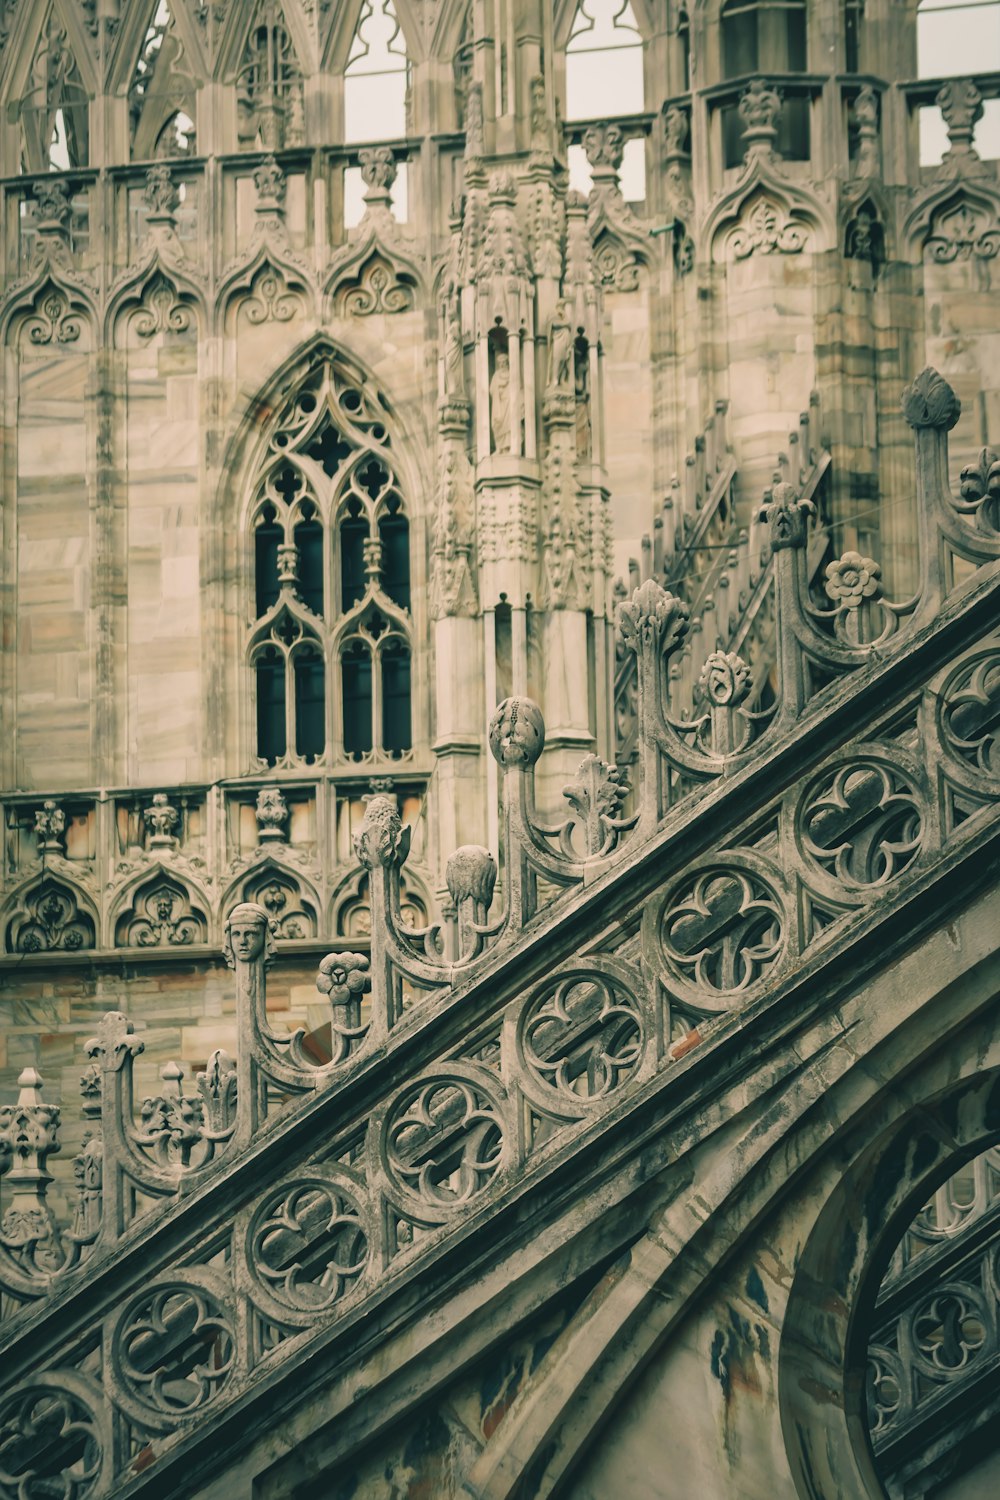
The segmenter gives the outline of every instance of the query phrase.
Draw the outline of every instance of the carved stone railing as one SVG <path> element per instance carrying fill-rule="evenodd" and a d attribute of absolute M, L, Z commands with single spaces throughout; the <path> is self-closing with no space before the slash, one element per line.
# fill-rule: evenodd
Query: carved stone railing
<path fill-rule="evenodd" d="M 568 817 L 546 822 L 535 811 L 533 769 L 544 743 L 540 713 L 525 699 L 508 700 L 495 713 L 489 739 L 503 779 L 502 855 L 467 846 L 448 861 L 455 919 L 419 928 L 403 920 L 400 891 L 410 838 L 390 797 L 372 797 L 356 842 L 371 887 L 372 955 L 336 953 L 321 962 L 317 983 L 330 1002 L 334 1057 L 323 1064 L 269 1022 L 264 988 L 274 938 L 267 910 L 244 902 L 228 914 L 226 954 L 236 974 L 237 1058 L 216 1053 L 188 1091 L 180 1069 L 168 1064 L 155 1097 L 136 1096 L 132 1068 L 143 1039 L 124 1014 L 109 1012 L 87 1046 L 83 1112 L 90 1129 L 76 1160 L 77 1204 L 73 1222 L 61 1225 L 46 1205 L 47 1160 L 58 1148 L 58 1119 L 34 1071 L 22 1075 L 20 1099 L 0 1116 L 0 1154 L 12 1191 L 0 1221 L 0 1278 L 10 1319 L 0 1338 L 7 1387 L 0 1403 L 7 1469 L 26 1492 L 65 1463 L 87 1463 L 93 1497 L 164 1484 L 196 1450 L 209 1461 L 212 1431 L 240 1401 L 262 1400 L 307 1351 L 327 1350 L 406 1287 L 412 1315 L 415 1283 L 488 1219 L 499 1234 L 518 1195 L 570 1173 L 609 1115 L 627 1144 L 630 1118 L 665 1091 L 706 1085 L 679 1062 L 728 1028 L 816 1004 L 857 978 L 857 952 L 875 962 L 946 908 L 970 871 L 1000 844 L 1000 536 L 992 509 L 1000 461 L 988 453 L 954 500 L 945 483 L 947 430 L 958 414 L 954 396 L 930 371 L 907 392 L 906 412 L 917 433 L 923 587 L 913 599 L 892 606 L 880 600 L 876 572 L 843 559 L 829 567 L 831 610 L 817 611 L 804 587 L 809 506 L 783 481 L 763 508 L 774 554 L 779 696 L 767 713 L 754 708 L 743 663 L 725 657 L 709 665 L 705 723 L 672 720 L 664 668 L 685 631 L 685 606 L 649 579 L 620 611 L 622 633 L 639 660 L 640 773 L 636 816 L 623 818 L 621 775 L 590 757 L 568 790 Z M 983 565 L 956 589 L 948 574 L 955 553 Z M 43 1419 L 54 1439 L 42 1454 L 34 1435 Z"/>
<path fill-rule="evenodd" d="M 969 1434 L 965 1426 L 943 1414 L 956 1411 L 964 1418 L 996 1408 L 995 1392 L 1000 1364 L 1000 1269 L 996 1261 L 1000 1231 L 1000 1152 L 992 1147 L 943 1184 L 906 1232 L 881 1288 L 875 1315 L 876 1329 L 869 1343 L 868 1411 L 872 1440 L 882 1477 L 889 1482 L 892 1494 L 904 1492 L 906 1474 L 938 1463 Z"/>

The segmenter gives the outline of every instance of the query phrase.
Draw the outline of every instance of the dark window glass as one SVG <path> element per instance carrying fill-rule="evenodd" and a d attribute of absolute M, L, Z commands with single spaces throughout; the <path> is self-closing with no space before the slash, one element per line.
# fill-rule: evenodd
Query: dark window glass
<path fill-rule="evenodd" d="M 285 699 L 285 661 L 275 647 L 268 647 L 256 660 L 257 710 L 257 747 L 259 756 L 271 765 L 286 753 Z"/>
<path fill-rule="evenodd" d="M 321 464 L 328 477 L 334 477 L 341 464 L 351 453 L 351 447 L 329 422 L 312 441 L 306 450 L 310 457 Z"/>
<path fill-rule="evenodd" d="M 682 65 L 682 75 L 681 86 L 683 91 L 688 91 L 690 87 L 690 26 L 687 11 L 681 10 L 678 21 L 678 39 L 680 46 Z"/>
<path fill-rule="evenodd" d="M 386 514 L 379 520 L 379 534 L 382 552 L 382 584 L 385 592 L 396 604 L 408 609 L 410 605 L 410 573 L 408 523 L 396 508 L 395 513 Z"/>
<path fill-rule="evenodd" d="M 856 73 L 860 71 L 860 39 L 862 16 L 862 5 L 855 0 L 848 0 L 844 8 L 845 30 L 845 64 L 847 73 Z"/>
<path fill-rule="evenodd" d="M 309 761 L 322 754 L 325 746 L 325 697 L 323 660 L 318 650 L 300 651 L 294 660 L 296 753 Z"/>
<path fill-rule="evenodd" d="M 278 548 L 283 540 L 282 528 L 274 522 L 274 513 L 269 507 L 255 533 L 255 562 L 256 608 L 258 619 L 277 601 L 279 593 L 278 570 Z"/>
<path fill-rule="evenodd" d="M 810 155 L 810 123 L 809 100 L 802 97 L 785 99 L 778 125 L 777 148 L 783 157 L 788 160 L 808 160 Z"/>
<path fill-rule="evenodd" d="M 345 751 L 349 754 L 360 754 L 371 750 L 373 745 L 372 718 L 372 665 L 369 650 L 360 643 L 353 643 L 344 653 L 342 659 L 344 741 Z"/>
<path fill-rule="evenodd" d="M 409 749 L 412 743 L 411 726 L 411 686 L 410 653 L 404 646 L 391 643 L 386 646 L 381 659 L 382 694 L 382 732 L 383 748 L 387 751 L 397 752 Z"/>
<path fill-rule="evenodd" d="M 364 596 L 365 582 L 364 543 L 368 536 L 368 524 L 366 520 L 356 517 L 350 517 L 342 522 L 340 530 L 342 601 L 342 609 L 346 612 Z"/>
<path fill-rule="evenodd" d="M 725 78 L 733 78 L 756 72 L 758 67 L 758 21 L 756 7 L 747 7 L 731 12 L 727 10 L 723 15 L 723 69 Z"/>
<path fill-rule="evenodd" d="M 765 70 L 780 73 L 804 71 L 807 65 L 806 9 L 802 0 L 731 0 L 722 13 L 723 77 L 735 78 Z"/>
<path fill-rule="evenodd" d="M 787 56 L 786 71 L 805 71 L 807 66 L 806 29 L 806 15 L 804 7 L 796 7 L 785 12 L 787 44 Z"/>
<path fill-rule="evenodd" d="M 323 528 L 317 520 L 311 519 L 299 523 L 294 529 L 294 541 L 298 551 L 298 574 L 299 578 L 298 593 L 303 603 L 317 615 L 322 615 L 324 607 L 323 558 Z"/>

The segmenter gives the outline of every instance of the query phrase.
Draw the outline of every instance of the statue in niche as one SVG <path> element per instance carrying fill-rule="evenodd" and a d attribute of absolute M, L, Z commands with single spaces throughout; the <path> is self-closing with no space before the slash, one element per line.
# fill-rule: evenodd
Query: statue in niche
<path fill-rule="evenodd" d="M 551 135 L 544 80 L 541 75 L 534 75 L 530 81 L 530 151 L 535 156 L 545 156 L 551 152 Z"/>
<path fill-rule="evenodd" d="M 576 405 L 576 442 L 577 456 L 580 461 L 589 461 L 591 457 L 592 443 L 592 432 L 590 406 L 589 372 L 589 351 L 586 339 L 578 336 L 574 346 L 574 390 Z"/>
<path fill-rule="evenodd" d="M 473 81 L 469 86 L 465 102 L 464 119 L 466 137 L 465 154 L 466 160 L 477 160 L 485 154 L 484 121 L 482 93 L 482 85 Z"/>
<path fill-rule="evenodd" d="M 461 399 L 465 397 L 464 348 L 462 332 L 460 303 L 458 297 L 449 297 L 445 303 L 444 378 L 446 396 Z"/>
<path fill-rule="evenodd" d="M 491 427 L 494 450 L 499 453 L 508 453 L 511 447 L 511 377 L 509 356 L 508 352 L 497 352 L 495 359 L 495 366 L 489 389 Z"/>
<path fill-rule="evenodd" d="M 548 383 L 550 388 L 569 389 L 573 372 L 573 340 L 570 326 L 568 308 L 566 302 L 560 302 L 556 308 L 550 331 L 550 341 Z"/>

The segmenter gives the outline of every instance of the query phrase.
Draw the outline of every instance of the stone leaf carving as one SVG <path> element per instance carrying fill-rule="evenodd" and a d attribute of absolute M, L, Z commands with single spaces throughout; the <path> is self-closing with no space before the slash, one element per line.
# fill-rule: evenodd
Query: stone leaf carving
<path fill-rule="evenodd" d="M 975 208 L 970 202 L 962 201 L 956 206 L 936 216 L 933 220 L 930 234 L 925 242 L 925 250 L 935 262 L 945 264 L 958 260 L 992 260 L 1000 251 L 1000 222 L 984 208 Z"/>
<path fill-rule="evenodd" d="M 47 879 L 24 898 L 23 908 L 8 926 L 6 946 L 8 951 L 26 953 L 57 950 L 72 951 L 94 948 L 96 939 L 95 927 L 91 917 L 80 908 L 74 891 L 59 882 Z"/>
<path fill-rule="evenodd" d="M 413 289 L 409 284 L 399 278 L 389 261 L 374 250 L 359 268 L 355 277 L 338 287 L 335 305 L 340 316 L 367 316 L 378 313 L 392 314 L 408 311 L 413 307 Z"/>
<path fill-rule="evenodd" d="M 756 251 L 762 254 L 796 254 L 804 249 L 807 236 L 805 227 L 786 217 L 780 208 L 766 197 L 760 197 L 748 210 L 740 223 L 730 234 L 729 243 L 733 256 L 737 259 L 747 258 Z"/>

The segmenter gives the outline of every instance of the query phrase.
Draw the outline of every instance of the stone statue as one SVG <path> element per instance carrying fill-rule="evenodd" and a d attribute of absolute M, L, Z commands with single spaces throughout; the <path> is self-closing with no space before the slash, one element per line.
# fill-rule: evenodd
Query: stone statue
<path fill-rule="evenodd" d="M 464 349 L 461 323 L 460 303 L 457 298 L 449 297 L 445 305 L 444 377 L 445 393 L 450 397 L 461 398 L 465 396 Z"/>
<path fill-rule="evenodd" d="M 495 369 L 489 386 L 491 427 L 494 449 L 497 453 L 508 453 L 511 449 L 511 394 L 510 387 L 511 377 L 509 355 L 505 352 L 497 352 L 495 359 Z"/>
<path fill-rule="evenodd" d="M 551 149 L 549 114 L 547 106 L 544 78 L 540 75 L 534 75 L 530 81 L 530 150 L 534 156 L 545 156 Z"/>
<path fill-rule="evenodd" d="M 574 391 L 576 402 L 576 446 L 578 459 L 585 462 L 591 458 L 592 434 L 590 407 L 589 374 L 589 352 L 584 339 L 578 339 L 574 348 Z"/>
<path fill-rule="evenodd" d="M 569 320 L 568 306 L 564 301 L 557 304 L 550 331 L 550 340 L 548 382 L 550 388 L 569 389 L 573 370 L 573 340 Z"/>

